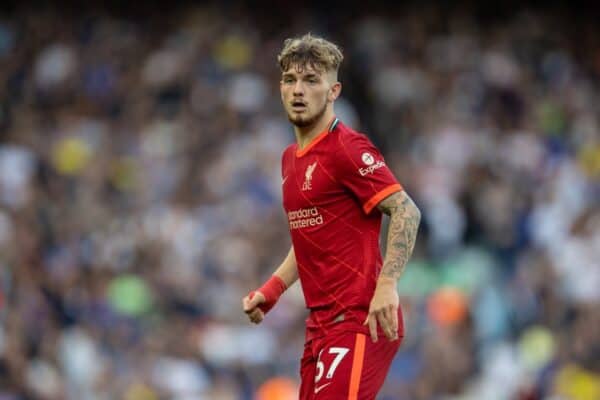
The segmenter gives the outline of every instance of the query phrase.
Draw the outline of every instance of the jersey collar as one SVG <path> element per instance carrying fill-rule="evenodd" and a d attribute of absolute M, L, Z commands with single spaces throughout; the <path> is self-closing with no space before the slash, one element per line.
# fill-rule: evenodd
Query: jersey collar
<path fill-rule="evenodd" d="M 308 153 L 308 151 L 325 138 L 327 134 L 333 131 L 340 121 L 338 117 L 334 117 L 330 123 L 329 128 L 318 134 L 304 149 L 296 151 L 296 156 L 301 157 Z"/>

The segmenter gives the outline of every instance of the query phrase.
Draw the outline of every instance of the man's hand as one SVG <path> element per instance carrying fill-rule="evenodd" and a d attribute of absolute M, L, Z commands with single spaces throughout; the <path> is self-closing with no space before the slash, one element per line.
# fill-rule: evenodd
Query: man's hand
<path fill-rule="evenodd" d="M 265 314 L 270 311 L 287 288 L 286 284 L 280 277 L 275 274 L 273 274 L 259 289 L 251 292 L 243 300 L 243 307 L 244 311 L 248 316 L 251 322 L 258 324 L 264 319 Z"/>
<path fill-rule="evenodd" d="M 386 337 L 391 341 L 398 339 L 398 316 L 399 298 L 396 287 L 396 280 L 392 278 L 380 277 L 377 282 L 376 288 L 370 304 L 369 313 L 364 325 L 368 324 L 371 337 L 373 342 L 377 342 L 378 337 L 377 332 L 377 325 L 380 325 Z"/>
<path fill-rule="evenodd" d="M 254 291 L 247 296 L 243 298 L 243 309 L 246 314 L 251 322 L 257 324 L 261 323 L 264 318 L 264 313 L 259 307 L 259 305 L 265 303 L 266 300 L 264 295 L 259 291 Z"/>

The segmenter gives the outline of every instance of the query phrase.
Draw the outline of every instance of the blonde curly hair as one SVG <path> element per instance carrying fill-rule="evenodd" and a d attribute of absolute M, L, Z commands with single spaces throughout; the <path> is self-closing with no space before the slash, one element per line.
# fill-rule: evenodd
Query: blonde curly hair
<path fill-rule="evenodd" d="M 299 37 L 289 38 L 284 41 L 283 48 L 277 58 L 279 66 L 282 72 L 288 71 L 290 67 L 295 66 L 301 70 L 309 65 L 316 70 L 322 72 L 337 72 L 344 57 L 339 47 L 335 44 L 321 37 L 315 36 L 309 33 Z"/>

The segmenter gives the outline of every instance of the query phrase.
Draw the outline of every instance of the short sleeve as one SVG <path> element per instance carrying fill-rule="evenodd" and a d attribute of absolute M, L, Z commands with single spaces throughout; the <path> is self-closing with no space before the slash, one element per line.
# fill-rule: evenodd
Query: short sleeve
<path fill-rule="evenodd" d="M 391 194 L 403 190 L 401 185 L 389 168 L 380 152 L 364 134 L 350 134 L 340 138 L 340 149 L 338 155 L 338 172 L 340 176 L 341 183 L 353 193 L 360 200 L 364 213 L 369 214 L 379 202 Z"/>
<path fill-rule="evenodd" d="M 282 180 L 285 179 L 286 174 L 286 170 L 288 169 L 290 163 L 289 158 L 290 160 L 290 155 L 293 154 L 293 144 L 286 147 L 282 153 L 281 158 L 281 176 Z"/>
<path fill-rule="evenodd" d="M 286 156 L 287 148 L 282 152 L 280 166 L 280 170 L 281 178 L 284 179 L 285 175 Z"/>

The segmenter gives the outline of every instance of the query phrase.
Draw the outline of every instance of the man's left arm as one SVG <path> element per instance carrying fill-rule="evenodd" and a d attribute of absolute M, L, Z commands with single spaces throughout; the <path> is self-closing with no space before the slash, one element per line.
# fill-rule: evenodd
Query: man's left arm
<path fill-rule="evenodd" d="M 421 216 L 419 209 L 405 191 L 399 191 L 383 199 L 377 206 L 380 211 L 390 216 L 387 238 L 387 247 L 383 266 L 379 276 L 374 294 L 370 304 L 369 314 L 365 322 L 369 327 L 372 340 L 377 342 L 377 324 L 379 324 L 389 340 L 396 340 L 398 336 L 398 317 L 399 297 L 397 291 L 397 283 L 412 253 L 414 247 Z"/>

